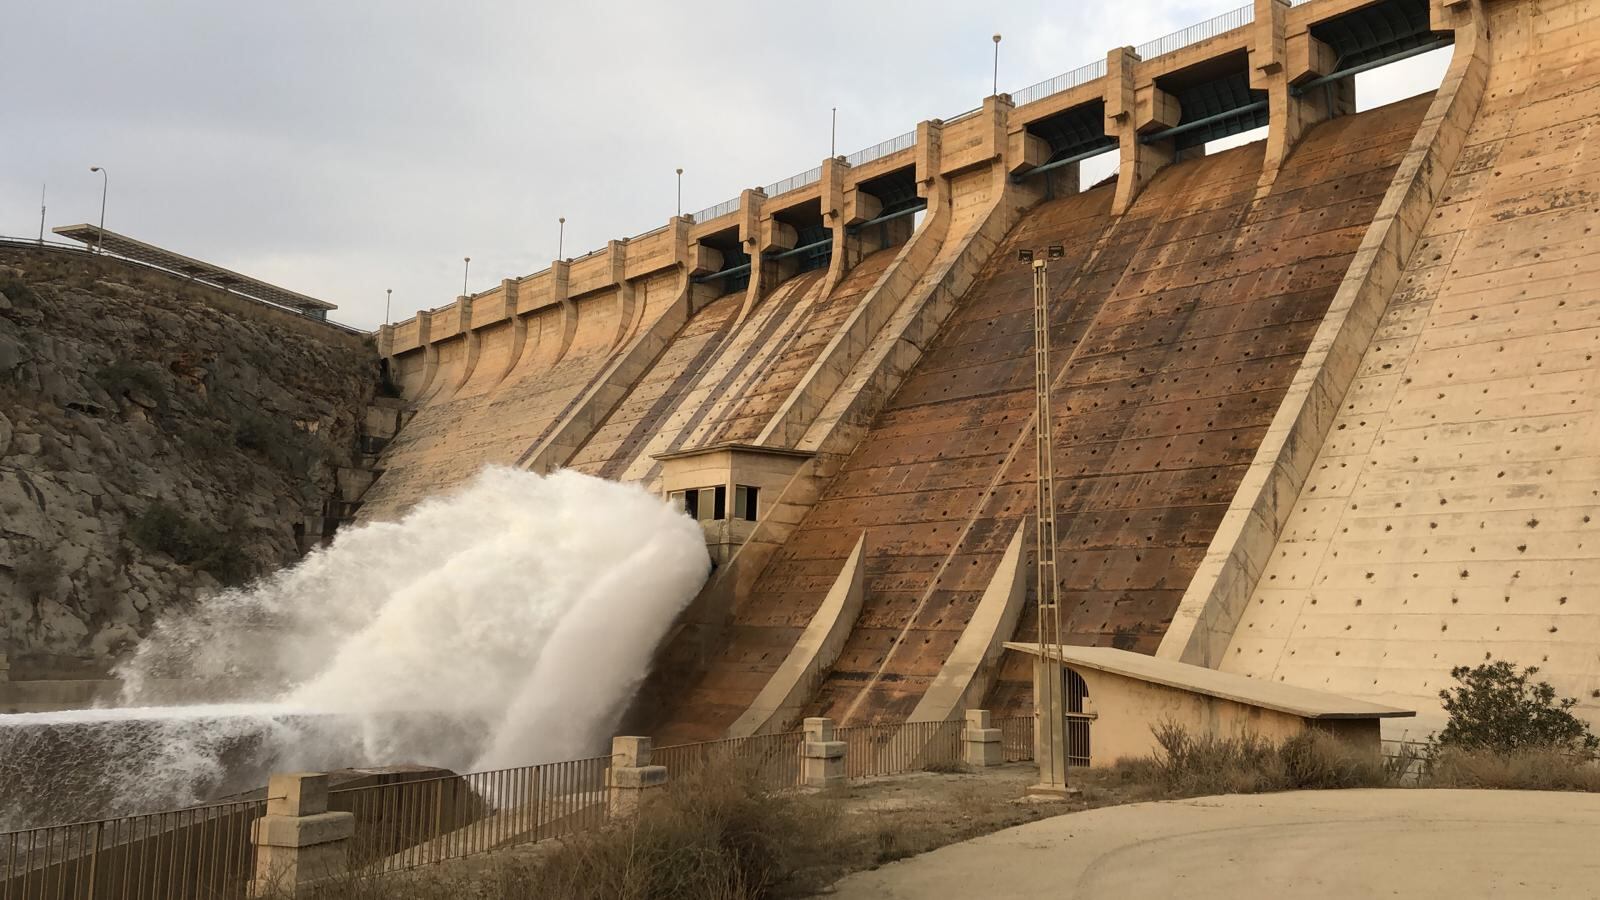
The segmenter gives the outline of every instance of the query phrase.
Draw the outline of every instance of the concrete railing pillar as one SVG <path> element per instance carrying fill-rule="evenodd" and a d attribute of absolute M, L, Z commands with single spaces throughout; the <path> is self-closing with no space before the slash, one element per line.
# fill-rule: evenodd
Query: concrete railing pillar
<path fill-rule="evenodd" d="M 805 738 L 802 762 L 802 783 L 809 787 L 831 787 L 845 782 L 845 743 L 836 739 L 836 727 L 832 718 L 805 718 L 804 723 Z"/>
<path fill-rule="evenodd" d="M 964 752 L 964 761 L 969 765 L 976 767 L 987 767 L 1001 765 L 1004 760 L 1001 730 L 992 726 L 990 710 L 974 709 L 965 712 L 965 727 L 962 733 Z"/>
<path fill-rule="evenodd" d="M 611 816 L 624 817 L 636 814 L 648 792 L 666 787 L 668 776 L 665 766 L 651 765 L 652 739 L 644 736 L 619 736 L 613 738 L 611 761 L 608 778 Z"/>
<path fill-rule="evenodd" d="M 329 812 L 328 775 L 319 773 L 273 774 L 269 780 L 266 814 L 251 824 L 251 836 L 256 848 L 256 865 L 249 895 L 256 897 L 293 895 L 304 887 L 344 874 L 348 868 L 349 839 L 354 834 L 354 814 L 347 812 Z"/>

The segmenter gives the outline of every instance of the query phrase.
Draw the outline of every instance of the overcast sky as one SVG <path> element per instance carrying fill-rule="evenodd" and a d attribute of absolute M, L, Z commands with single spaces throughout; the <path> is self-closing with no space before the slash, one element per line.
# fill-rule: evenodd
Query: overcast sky
<path fill-rule="evenodd" d="M 977 105 L 990 89 L 994 31 L 1001 33 L 999 88 L 1012 91 L 1104 56 L 1110 47 L 1140 43 L 1238 6 L 1239 0 L 1120 0 L 1116 3 L 814 0 L 802 5 L 747 2 L 425 2 L 150 0 L 10 3 L 0 35 L 0 235 L 36 236 L 41 183 L 47 183 L 47 227 L 98 221 L 101 184 L 91 164 L 110 174 L 106 227 L 340 304 L 334 318 L 368 329 L 383 321 L 384 288 L 394 289 L 394 319 L 450 300 L 461 290 L 462 256 L 472 256 L 471 291 L 544 268 L 557 254 L 557 216 L 567 217 L 565 252 L 569 257 L 660 225 L 675 211 L 674 168 L 684 167 L 683 206 L 688 213 L 814 166 L 828 154 L 830 107 L 838 106 L 838 152 L 847 153 Z M 1438 52 L 1367 75 L 1357 84 L 1362 108 L 1434 88 L 1447 58 Z"/>

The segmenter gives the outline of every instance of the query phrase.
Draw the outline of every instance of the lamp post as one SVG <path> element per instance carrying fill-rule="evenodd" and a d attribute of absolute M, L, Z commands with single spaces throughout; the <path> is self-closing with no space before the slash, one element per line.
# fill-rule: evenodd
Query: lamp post
<path fill-rule="evenodd" d="M 384 324 L 386 325 L 390 324 L 390 316 L 392 297 L 392 289 L 386 289 L 386 294 L 385 317 Z"/>
<path fill-rule="evenodd" d="M 558 250 L 557 259 L 558 261 L 564 258 L 564 229 L 565 217 L 558 217 Z"/>
<path fill-rule="evenodd" d="M 830 157 L 837 157 L 836 148 L 837 112 L 837 107 L 833 107 L 830 131 Z"/>
<path fill-rule="evenodd" d="M 996 33 L 991 37 L 994 44 L 994 63 L 991 95 L 998 95 L 998 49 L 1003 35 Z"/>
<path fill-rule="evenodd" d="M 464 258 L 464 271 L 462 296 L 467 296 L 467 290 L 468 274 L 470 270 L 470 256 Z"/>
<path fill-rule="evenodd" d="M 44 238 L 46 214 L 45 196 L 47 185 L 42 184 L 41 189 L 41 209 L 39 235 L 39 243 L 42 247 L 44 243 Z"/>
<path fill-rule="evenodd" d="M 682 209 L 681 196 L 683 168 L 680 167 L 676 169 L 677 181 L 677 198 L 676 215 L 681 218 L 682 214 Z"/>
<path fill-rule="evenodd" d="M 100 173 L 103 179 L 101 212 L 100 217 L 99 231 L 97 235 L 96 250 L 97 255 L 103 253 L 103 239 L 106 203 L 106 199 L 108 191 L 108 175 L 104 167 L 91 166 L 89 171 Z"/>

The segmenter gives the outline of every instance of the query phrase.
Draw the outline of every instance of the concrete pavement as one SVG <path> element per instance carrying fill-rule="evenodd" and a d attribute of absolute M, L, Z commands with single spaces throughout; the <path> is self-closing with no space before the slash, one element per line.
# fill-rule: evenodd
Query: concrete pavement
<path fill-rule="evenodd" d="M 1183 897 L 1187 900 L 1270 898 L 1447 897 L 1600 897 L 1600 795 L 1574 793 L 1389 789 L 1303 792 L 1205 798 L 1104 808 L 1037 821 L 845 878 L 836 885 L 839 900 L 954 897 L 1099 898 Z"/>

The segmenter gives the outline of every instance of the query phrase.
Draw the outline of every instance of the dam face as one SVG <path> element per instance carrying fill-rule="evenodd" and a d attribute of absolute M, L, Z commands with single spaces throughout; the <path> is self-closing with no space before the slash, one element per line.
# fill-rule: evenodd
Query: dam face
<path fill-rule="evenodd" d="M 641 482 L 699 519 L 718 569 L 663 645 L 629 719 L 667 743 L 781 730 L 813 714 L 852 724 L 950 718 L 970 706 L 1018 716 L 1032 711 L 1031 663 L 1001 644 L 1035 639 L 1033 279 L 1018 252 L 1061 248 L 1049 263 L 1058 568 L 1067 642 L 1114 647 L 1432 712 L 1451 668 L 1497 657 L 1537 667 L 1593 721 L 1600 711 L 1600 319 L 1587 289 L 1599 173 L 1582 148 L 1600 118 L 1600 1 L 1261 0 L 1244 16 L 1099 62 L 803 174 L 388 328 L 379 341 L 410 407 L 359 516 L 388 519 L 491 462 Z M 1448 45 L 1451 65 L 1438 91 L 1357 113 L 1352 71 Z M 1075 161 L 1100 150 L 1119 154 L 1116 178 L 1080 192 Z M 1265 124 L 1264 140 L 1207 156 L 1205 143 Z"/>

